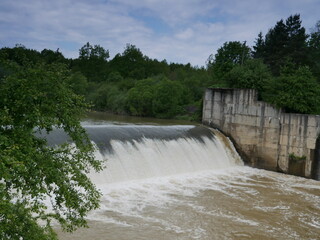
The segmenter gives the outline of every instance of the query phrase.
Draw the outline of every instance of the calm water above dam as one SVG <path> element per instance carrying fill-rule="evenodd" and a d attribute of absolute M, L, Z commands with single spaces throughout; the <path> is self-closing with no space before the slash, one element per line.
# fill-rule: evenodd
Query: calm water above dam
<path fill-rule="evenodd" d="M 293 176 L 245 167 L 227 140 L 218 133 L 213 134 L 205 128 L 188 125 L 155 126 L 149 125 L 116 125 L 100 120 L 94 124 L 91 120 L 84 123 L 91 137 L 100 149 L 97 153 L 97 157 L 105 159 L 107 168 L 100 174 L 91 173 L 91 177 L 103 194 L 100 209 L 93 211 L 88 217 L 90 229 L 80 229 L 72 234 L 59 232 L 60 239 L 107 240 L 156 239 L 218 239 L 320 239 L 320 182 Z"/>

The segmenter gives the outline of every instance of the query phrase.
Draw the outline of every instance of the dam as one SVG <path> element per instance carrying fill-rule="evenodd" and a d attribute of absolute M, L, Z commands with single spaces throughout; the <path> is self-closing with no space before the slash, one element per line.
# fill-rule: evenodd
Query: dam
<path fill-rule="evenodd" d="M 237 149 L 250 166 L 309 178 L 320 179 L 320 116 L 318 115 L 287 113 L 263 101 L 258 101 L 258 92 L 253 89 L 210 88 L 205 91 L 202 122 L 206 125 L 218 128 L 225 134 L 234 140 Z"/>
<path fill-rule="evenodd" d="M 73 239 L 86 240 L 90 239 L 111 240 L 121 240 L 134 239 L 149 240 L 178 239 L 182 240 L 199 239 L 203 240 L 226 239 L 317 239 L 320 233 L 320 182 L 309 179 L 262 170 L 245 166 L 229 139 L 218 131 L 201 126 L 151 123 L 142 122 L 138 123 L 98 121 L 94 123 L 90 121 L 83 123 L 91 139 L 97 147 L 96 157 L 104 161 L 106 169 L 99 173 L 91 172 L 90 177 L 102 194 L 100 208 L 91 212 L 88 216 L 89 229 L 80 229 L 71 234 L 60 231 L 57 226 L 59 239 L 66 240 Z M 60 142 L 65 138 L 57 131 L 48 142 Z"/>

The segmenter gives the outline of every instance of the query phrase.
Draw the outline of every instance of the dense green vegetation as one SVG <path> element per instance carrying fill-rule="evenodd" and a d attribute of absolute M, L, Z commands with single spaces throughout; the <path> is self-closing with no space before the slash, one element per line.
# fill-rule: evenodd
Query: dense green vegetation
<path fill-rule="evenodd" d="M 40 52 L 26 48 L 20 45 L 13 48 L 1 48 L 0 54 L 2 58 L 21 64 L 26 62 L 50 64 L 55 63 L 65 64 L 72 74 L 68 80 L 69 85 L 76 93 L 84 96 L 93 106 L 93 110 L 108 111 L 116 113 L 163 118 L 179 118 L 199 120 L 201 116 L 201 106 L 203 91 L 207 87 L 253 88 L 258 90 L 260 98 L 288 111 L 302 113 L 320 113 L 319 109 L 320 57 L 320 20 L 309 35 L 301 24 L 300 15 L 292 15 L 285 20 L 281 20 L 263 36 L 260 32 L 252 49 L 244 42 L 234 41 L 225 43 L 218 49 L 216 54 L 210 54 L 205 67 L 194 67 L 189 64 L 166 63 L 166 60 L 160 61 L 147 57 L 136 46 L 128 44 L 122 53 L 116 54 L 114 58 L 110 59 L 109 51 L 98 45 L 85 44 L 79 51 L 79 57 L 75 59 L 67 59 L 59 52 L 45 49 Z"/>
<path fill-rule="evenodd" d="M 41 52 L 25 48 L 24 46 L 19 45 L 13 48 L 1 48 L 0 53 L 3 59 L 12 61 L 22 65 L 26 62 L 34 64 L 64 64 L 71 73 L 68 79 L 69 86 L 73 89 L 75 93 L 85 96 L 88 102 L 92 103 L 93 109 L 103 111 L 110 111 L 115 113 L 164 118 L 178 117 L 183 118 L 199 119 L 200 115 L 200 108 L 201 100 L 204 89 L 214 83 L 208 71 L 204 68 L 191 67 L 190 63 L 186 65 L 173 63 L 169 64 L 165 61 L 160 61 L 144 56 L 138 48 L 132 45 L 127 45 L 123 53 L 115 56 L 112 60 L 108 60 L 109 56 L 109 52 L 98 45 L 93 46 L 87 42 L 79 51 L 79 57 L 76 59 L 67 59 L 58 51 L 54 52 L 46 49 Z"/>
<path fill-rule="evenodd" d="M 84 218 L 89 211 L 98 207 L 100 194 L 87 176 L 90 169 L 100 170 L 102 163 L 94 158 L 92 145 L 80 123 L 81 118 L 88 106 L 85 102 L 83 97 L 75 94 L 69 86 L 74 76 L 62 62 L 66 60 L 59 54 L 46 54 L 49 52 L 43 52 L 48 63 L 30 60 L 30 55 L 44 57 L 36 52 L 18 47 L 12 51 L 2 51 L 1 54 L 14 54 L 15 61 L 6 60 L 8 56 L 0 59 L 1 68 L 0 83 L 0 220 L 0 239 L 57 239 L 50 222 L 54 220 L 60 223 L 63 229 L 71 231 L 78 227 L 87 226 Z M 62 128 L 74 142 L 74 146 L 63 144 L 54 147 L 48 145 L 42 134 L 51 132 L 55 128 Z M 52 206 L 51 210 L 47 212 L 47 208 L 50 201 Z M 50 63 L 54 59 L 54 63 Z"/>
<path fill-rule="evenodd" d="M 87 102 L 92 103 L 92 109 L 130 115 L 199 120 L 201 116 L 202 96 L 205 88 L 212 87 L 253 88 L 258 90 L 260 98 L 288 111 L 300 113 L 320 113 L 320 20 L 309 35 L 301 24 L 300 15 L 293 15 L 285 20 L 281 20 L 264 35 L 259 34 L 252 49 L 243 42 L 236 41 L 224 43 L 216 53 L 209 56 L 206 67 L 194 67 L 189 64 L 168 63 L 147 57 L 135 46 L 128 44 L 123 51 L 110 60 L 109 51 L 100 46 L 87 43 L 81 48 L 77 59 L 66 59 L 61 52 L 45 49 L 40 52 L 17 44 L 14 48 L 4 47 L 0 49 L 0 229 L 0 239 L 56 239 L 51 227 L 51 220 L 55 219 L 67 230 L 71 231 L 86 224 L 84 218 L 88 211 L 98 206 L 99 194 L 86 175 L 89 168 L 101 170 L 101 163 L 92 157 L 93 147 L 80 124 L 80 117 L 88 107 Z M 75 147 L 64 145 L 52 148 L 36 132 L 50 132 L 55 128 L 62 128 L 75 143 Z M 52 197 L 53 211 L 47 212 L 43 200 Z"/>

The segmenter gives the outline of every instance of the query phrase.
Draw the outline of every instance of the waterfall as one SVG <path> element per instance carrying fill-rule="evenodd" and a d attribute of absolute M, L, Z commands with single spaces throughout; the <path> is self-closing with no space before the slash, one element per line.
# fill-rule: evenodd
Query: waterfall
<path fill-rule="evenodd" d="M 106 168 L 102 172 L 90 174 L 92 179 L 96 184 L 101 184 L 119 182 L 141 179 L 191 173 L 199 171 L 223 169 L 238 165 L 243 165 L 242 161 L 233 148 L 229 140 L 219 132 L 215 132 L 207 128 L 198 126 L 151 126 L 135 125 L 117 126 L 113 125 L 105 126 L 96 126 L 86 126 L 86 129 L 91 139 L 97 147 L 96 157 L 105 161 Z"/>
<path fill-rule="evenodd" d="M 216 130 L 200 126 L 186 125 L 162 126 L 140 125 L 86 125 L 85 128 L 91 140 L 96 146 L 96 157 L 104 161 L 105 169 L 99 173 L 92 173 L 91 177 L 96 184 L 102 184 L 165 176 L 180 174 L 190 173 L 207 170 L 216 170 L 243 164 L 228 138 Z M 46 136 L 48 143 L 52 145 L 61 143 L 67 140 L 67 135 L 58 129 Z"/>

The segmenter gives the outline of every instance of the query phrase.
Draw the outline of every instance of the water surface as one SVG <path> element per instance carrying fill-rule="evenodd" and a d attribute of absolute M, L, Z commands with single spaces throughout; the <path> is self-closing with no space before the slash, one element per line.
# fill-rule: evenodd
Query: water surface
<path fill-rule="evenodd" d="M 110 151 L 98 151 L 97 157 L 104 159 L 107 165 L 106 170 L 99 174 L 92 173 L 91 177 L 103 194 L 100 209 L 91 212 L 88 217 L 90 229 L 80 229 L 71 234 L 58 231 L 60 239 L 65 240 L 71 239 L 88 240 L 98 239 L 105 240 L 120 240 L 139 239 L 144 240 L 177 239 L 181 240 L 196 239 L 206 240 L 221 239 L 320 239 L 320 182 L 313 180 L 243 166 L 229 141 L 217 133 L 212 137 L 191 125 L 181 126 L 182 122 L 159 122 L 148 119 L 147 123 L 137 119 L 122 121 L 118 119 L 105 119 L 100 114 L 97 118 L 85 121 L 84 125 L 91 130 L 92 138 L 103 142 L 107 137 Z M 159 127 L 159 125 L 171 125 L 167 127 Z M 95 124 L 101 125 L 96 129 Z"/>

